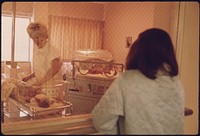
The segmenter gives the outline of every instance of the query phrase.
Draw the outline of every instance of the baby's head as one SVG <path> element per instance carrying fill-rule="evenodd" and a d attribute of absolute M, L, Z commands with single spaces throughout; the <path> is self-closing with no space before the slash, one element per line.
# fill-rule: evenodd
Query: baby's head
<path fill-rule="evenodd" d="M 32 22 L 34 23 L 30 23 L 27 28 L 27 32 L 31 39 L 33 39 L 33 42 L 40 48 L 42 48 L 46 42 L 48 38 L 48 32 L 46 27 L 44 27 L 46 26 L 40 23 Z"/>

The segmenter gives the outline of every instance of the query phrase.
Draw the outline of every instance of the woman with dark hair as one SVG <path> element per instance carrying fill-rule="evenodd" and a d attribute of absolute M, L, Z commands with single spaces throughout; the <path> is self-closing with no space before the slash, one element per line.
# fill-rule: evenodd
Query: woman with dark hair
<path fill-rule="evenodd" d="M 168 33 L 163 30 L 156 28 L 152 28 L 141 33 L 136 41 L 132 45 L 126 59 L 126 71 L 119 76 L 111 85 L 92 112 L 93 118 L 93 123 L 95 127 L 100 133 L 109 134 L 183 134 L 184 120 L 184 90 L 180 81 L 178 78 L 178 65 L 176 59 L 172 42 Z"/>
<path fill-rule="evenodd" d="M 134 42 L 128 54 L 126 62 L 126 66 L 127 70 L 136 69 L 140 70 L 144 75 L 151 79 L 155 79 L 158 69 L 166 71 L 165 72 L 165 74 L 169 74 L 170 76 L 174 76 L 178 75 L 178 67 L 174 51 L 173 45 L 169 36 L 166 32 L 160 29 L 156 29 L 154 28 L 145 31 L 139 35 L 138 39 Z M 164 67 L 166 66 L 162 64 L 167 64 L 170 66 L 168 67 Z"/>

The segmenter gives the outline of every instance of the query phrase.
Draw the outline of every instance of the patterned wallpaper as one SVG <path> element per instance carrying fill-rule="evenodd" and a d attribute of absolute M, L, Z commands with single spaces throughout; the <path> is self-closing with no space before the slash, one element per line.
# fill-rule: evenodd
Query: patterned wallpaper
<path fill-rule="evenodd" d="M 156 27 L 161 28 L 165 30 L 170 33 L 170 34 L 175 45 L 176 39 L 178 11 L 178 3 L 160 2 L 162 3 L 156 2 L 129 2 L 127 3 L 110 3 L 106 6 L 105 11 L 105 31 L 104 44 L 104 48 L 110 51 L 114 56 L 114 58 L 115 62 L 124 63 L 125 63 L 125 59 L 127 54 L 130 48 L 126 48 L 126 37 L 131 37 L 133 42 L 136 40 L 139 34 L 140 33 L 146 29 L 153 27 Z"/>

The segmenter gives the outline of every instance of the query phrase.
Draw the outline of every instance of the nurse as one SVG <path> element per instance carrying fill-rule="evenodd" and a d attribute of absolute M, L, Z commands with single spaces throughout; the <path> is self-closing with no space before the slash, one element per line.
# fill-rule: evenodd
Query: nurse
<path fill-rule="evenodd" d="M 44 24 L 32 22 L 34 23 L 30 23 L 27 28 L 27 32 L 30 37 L 33 41 L 34 42 L 33 55 L 33 70 L 34 72 L 27 76 L 21 80 L 29 83 L 35 86 L 39 86 L 43 85 L 43 84 L 51 81 L 54 76 L 58 73 L 61 68 L 62 64 L 62 62 L 60 54 L 58 50 L 48 42 L 48 31 Z"/>

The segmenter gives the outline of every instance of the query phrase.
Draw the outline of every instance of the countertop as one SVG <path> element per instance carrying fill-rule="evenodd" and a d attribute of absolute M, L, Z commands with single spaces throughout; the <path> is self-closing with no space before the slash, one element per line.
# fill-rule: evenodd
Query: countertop
<path fill-rule="evenodd" d="M 185 116 L 189 116 L 193 114 L 193 110 L 189 108 L 185 107 L 185 113 L 184 111 Z"/>
<path fill-rule="evenodd" d="M 51 118 L 45 119 L 33 120 L 17 122 L 5 123 L 3 123 L 1 127 L 3 135 L 14 135 L 16 134 L 21 135 L 19 134 L 28 135 L 37 135 L 35 134 L 43 135 L 54 134 L 52 135 L 63 134 L 67 135 L 74 134 L 88 134 L 97 133 L 97 132 L 93 127 L 92 123 L 92 119 L 91 114 L 85 114 L 83 115 L 77 115 L 62 117 Z"/>
<path fill-rule="evenodd" d="M 92 115 L 90 114 L 84 114 L 82 115 L 77 115 L 62 117 L 50 118 L 46 119 L 34 120 L 30 120 L 18 122 L 2 123 L 1 130 L 2 128 L 2 133 L 5 135 L 23 134 L 24 135 L 29 134 L 27 135 L 41 134 L 39 135 L 48 134 L 66 134 L 64 135 L 76 134 L 80 135 L 81 134 L 98 134 L 98 133 L 93 126 L 92 121 Z M 185 110 L 185 116 L 189 116 L 193 114 L 193 110 L 189 108 L 186 107 Z"/>

